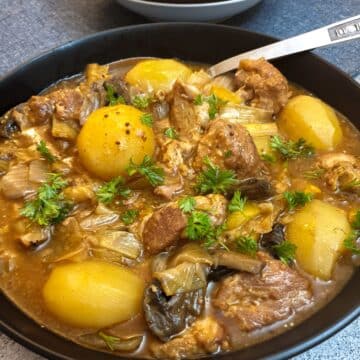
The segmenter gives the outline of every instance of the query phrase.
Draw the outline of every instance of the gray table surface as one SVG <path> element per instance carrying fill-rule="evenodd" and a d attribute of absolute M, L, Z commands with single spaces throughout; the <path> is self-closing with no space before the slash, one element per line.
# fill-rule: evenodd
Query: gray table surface
<path fill-rule="evenodd" d="M 125 25 L 145 23 L 147 20 L 119 6 L 114 0 L 0 0 L 0 77 L 17 65 L 44 51 L 68 41 L 92 33 L 106 29 Z M 225 24 L 236 26 L 269 34 L 282 38 L 287 37 L 319 27 L 360 13 L 360 0 L 263 0 L 259 5 L 244 13 L 227 20 Z M 314 348 L 296 357 L 296 360 L 334 359 L 341 360 L 360 359 L 360 343 L 359 336 L 360 320 L 358 319 L 335 336 Z M 338 66 L 351 75 L 360 73 L 360 40 L 349 43 L 340 44 L 330 48 L 316 50 L 317 53 Z M 0 360 L 39 360 L 43 358 L 31 352 L 0 333 Z"/>

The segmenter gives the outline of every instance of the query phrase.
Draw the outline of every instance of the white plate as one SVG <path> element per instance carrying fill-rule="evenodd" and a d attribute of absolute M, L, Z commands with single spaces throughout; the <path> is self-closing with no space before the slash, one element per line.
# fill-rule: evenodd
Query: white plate
<path fill-rule="evenodd" d="M 253 6 L 262 0 L 231 0 L 207 3 L 191 4 L 164 3 L 140 0 L 117 0 L 118 3 L 127 8 L 152 20 L 159 21 L 182 21 L 189 22 L 193 21 L 214 22 L 218 22 L 235 15 Z"/>

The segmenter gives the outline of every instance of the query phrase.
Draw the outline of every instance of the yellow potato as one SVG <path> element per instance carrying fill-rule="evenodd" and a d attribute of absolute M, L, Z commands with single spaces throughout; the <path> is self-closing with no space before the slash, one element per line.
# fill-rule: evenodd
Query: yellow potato
<path fill-rule="evenodd" d="M 315 199 L 306 205 L 295 214 L 293 220 L 287 227 L 287 236 L 288 240 L 297 246 L 296 257 L 298 264 L 306 271 L 317 277 L 327 280 L 331 278 L 332 272 L 339 255 L 343 250 L 343 243 L 351 229 L 345 211 L 327 203 Z"/>
<path fill-rule="evenodd" d="M 242 99 L 235 93 L 223 87 L 217 86 L 213 85 L 215 86 L 212 86 L 211 92 L 219 98 L 224 101 L 226 101 L 230 103 L 239 104 L 242 102 Z"/>
<path fill-rule="evenodd" d="M 289 101 L 280 114 L 278 122 L 279 127 L 290 139 L 295 140 L 303 138 L 317 149 L 324 150 L 330 150 L 336 147 L 342 140 L 342 131 L 337 117 L 333 109 L 324 103 L 319 99 L 305 95 L 299 95 L 289 100 Z"/>
<path fill-rule="evenodd" d="M 168 93 L 172 88 L 177 79 L 185 80 L 192 72 L 188 67 L 172 59 L 155 59 L 153 60 L 148 60 L 142 61 L 137 64 L 126 74 L 125 79 L 128 83 L 139 88 L 141 90 L 145 92 L 156 92 L 160 90 Z"/>
<path fill-rule="evenodd" d="M 135 164 L 141 163 L 145 155 L 153 156 L 155 144 L 154 135 L 152 128 L 142 123 L 141 118 L 143 113 L 137 109 L 131 106 L 121 104 L 116 106 L 104 107 L 97 110 L 90 114 L 77 139 L 77 145 L 80 159 L 85 168 L 95 175 L 105 180 L 121 175 L 125 175 L 131 158 Z"/>
<path fill-rule="evenodd" d="M 61 320 L 71 325 L 81 327 L 86 327 L 103 328 L 119 322 L 125 321 L 131 318 L 141 311 L 141 306 L 144 288 L 143 280 L 141 279 L 131 271 L 123 267 L 99 261 L 84 261 L 84 262 L 62 265 L 54 268 L 43 289 L 43 296 L 48 309 Z"/>
<path fill-rule="evenodd" d="M 228 217 L 226 222 L 227 230 L 231 230 L 237 228 L 241 226 L 256 216 L 260 213 L 260 209 L 259 208 L 256 204 L 249 202 L 247 202 L 244 207 L 243 211 L 236 211 L 230 214 Z"/>

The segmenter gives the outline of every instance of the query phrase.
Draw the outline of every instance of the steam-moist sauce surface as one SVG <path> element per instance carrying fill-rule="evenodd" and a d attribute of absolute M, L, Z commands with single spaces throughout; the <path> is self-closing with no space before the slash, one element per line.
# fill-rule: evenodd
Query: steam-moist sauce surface
<path fill-rule="evenodd" d="M 320 309 L 339 293 L 354 271 L 354 258 L 342 243 L 352 233 L 358 209 L 360 134 L 345 117 L 336 112 L 335 121 L 319 120 L 328 134 L 341 130 L 341 135 L 334 135 L 331 143 L 310 132 L 295 115 L 283 115 L 292 100 L 301 96 L 314 97 L 294 83 L 284 88 L 286 80 L 266 62 L 257 64 L 245 64 L 236 76 L 208 79 L 199 66 L 178 69 L 176 63 L 164 65 L 177 82 L 163 80 L 140 71 L 130 76 L 120 68 L 110 74 L 107 68 L 93 65 L 88 68 L 84 78 L 59 82 L 38 96 L 8 112 L 1 118 L 2 138 L 0 144 L 1 189 L 0 202 L 0 286 L 4 293 L 23 311 L 41 325 L 83 346 L 122 355 L 139 357 L 180 358 L 236 350 L 258 343 L 291 329 Z M 49 305 L 43 290 L 56 269 L 71 264 L 80 264 L 89 260 L 131 270 L 143 284 L 140 307 L 126 319 L 99 326 L 73 325 Z M 141 144 L 142 158 L 136 160 L 137 164 L 149 153 L 154 167 L 161 170 L 162 180 L 154 185 L 142 173 L 130 174 L 123 169 L 115 176 L 100 176 L 81 154 L 83 125 L 100 109 L 105 109 L 102 120 L 112 117 L 105 111 L 123 102 L 141 111 L 139 123 L 127 113 L 119 121 L 130 122 L 129 128 L 144 139 L 141 126 L 148 126 L 154 139 L 154 151 Z M 290 227 L 311 203 L 321 206 L 327 204 L 340 213 L 345 222 L 337 224 L 344 235 L 334 236 L 332 245 L 321 244 L 316 248 L 303 249 L 293 237 Z M 62 221 L 42 225 L 22 212 L 26 203 L 35 199 L 39 188 L 48 182 L 49 173 L 60 174 L 68 183 L 59 191 L 72 206 Z M 149 316 L 160 310 L 154 306 L 142 306 L 153 286 L 166 301 L 183 296 L 190 303 L 191 294 L 197 294 L 200 300 L 186 308 L 180 300 L 179 308 L 186 321 L 180 326 L 162 322 L 169 334 L 165 336 L 156 322 L 150 326 Z M 238 182 L 226 188 L 200 190 L 199 179 L 212 165 L 218 171 L 230 171 Z M 288 157 L 269 144 L 278 136 L 286 146 L 302 137 L 311 148 L 310 153 Z M 118 192 L 110 202 L 104 202 L 99 188 L 121 175 L 130 194 L 123 196 Z M 193 213 L 205 214 L 212 230 L 190 240 Z M 333 264 L 320 269 L 305 259 L 312 256 L 333 256 L 326 246 L 336 248 Z M 262 93 L 252 75 L 256 72 L 267 90 L 269 72 L 280 83 L 271 91 Z M 243 184 L 246 179 L 262 179 L 272 189 L 256 188 L 259 198 Z M 275 248 L 283 242 L 297 245 L 287 262 Z M 311 194 L 304 203 L 296 203 L 292 209 L 285 192 Z M 131 339 L 140 339 L 126 348 L 109 345 L 109 336 L 119 345 Z M 51 161 L 37 147 L 43 141 L 56 160 Z M 174 282 L 170 281 L 168 271 L 181 266 L 191 269 L 180 274 L 173 272 Z M 189 212 L 183 210 L 181 204 L 190 197 L 196 201 Z M 123 215 L 130 210 L 137 211 L 132 224 Z M 119 154 L 105 153 L 110 165 Z M 326 224 L 314 225 L 319 238 Z M 144 114 L 151 114 L 151 124 L 140 118 Z M 275 233 L 276 225 L 281 227 L 280 241 Z M 120 233 L 126 237 L 108 245 Z M 139 98 L 150 99 L 146 105 L 136 102 Z M 129 146 L 129 152 L 138 150 L 134 141 Z M 298 124 L 297 130 L 287 125 L 290 120 Z M 229 124 L 235 128 L 226 133 L 221 131 Z M 100 311 L 109 311 L 106 307 L 92 303 Z M 162 70 L 155 63 L 152 74 Z M 237 266 L 224 253 L 234 256 Z M 99 151 L 105 147 L 93 140 Z M 121 243 L 128 241 L 130 253 Z M 162 212 L 164 208 L 173 217 L 169 218 Z M 177 275 L 185 285 L 176 283 Z M 60 282 L 57 296 L 62 297 Z M 235 202 L 238 194 L 243 204 Z M 306 102 L 297 106 L 314 106 Z M 126 126 L 120 136 L 126 137 Z M 104 239 L 111 231 L 114 237 Z M 177 231 L 169 240 L 162 240 Z M 200 331 L 209 339 L 200 338 Z M 325 115 L 319 111 L 313 117 Z M 237 153 L 239 147 L 246 151 Z M 21 171 L 13 173 L 20 165 Z"/>

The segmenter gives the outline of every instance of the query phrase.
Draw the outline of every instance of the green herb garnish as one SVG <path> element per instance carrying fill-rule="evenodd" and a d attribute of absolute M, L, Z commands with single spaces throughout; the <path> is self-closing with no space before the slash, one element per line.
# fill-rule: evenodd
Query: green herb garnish
<path fill-rule="evenodd" d="M 195 105 L 202 105 L 206 101 L 209 105 L 208 113 L 210 119 L 213 120 L 218 112 L 219 112 L 220 107 L 226 104 L 228 102 L 221 99 L 214 94 L 212 94 L 209 96 L 204 96 L 200 94 L 195 97 L 194 102 Z"/>
<path fill-rule="evenodd" d="M 150 156 L 146 154 L 141 164 L 137 165 L 131 159 L 129 165 L 127 169 L 127 173 L 131 176 L 135 175 L 137 173 L 145 177 L 152 186 L 157 186 L 163 184 L 164 180 L 164 171 L 162 168 L 155 166 Z"/>
<path fill-rule="evenodd" d="M 292 191 L 288 191 L 284 192 L 283 196 L 287 202 L 290 210 L 292 210 L 298 206 L 303 206 L 307 203 L 311 201 L 313 199 L 313 195 L 314 194 L 297 191 L 291 192 Z"/>
<path fill-rule="evenodd" d="M 69 184 L 58 174 L 50 174 L 49 180 L 44 184 L 38 188 L 37 193 L 34 199 L 25 202 L 24 207 L 20 210 L 20 214 L 39 224 L 41 226 L 46 226 L 58 223 L 64 220 L 72 209 L 72 204 L 68 201 L 65 200 L 63 194 L 60 192 Z"/>
<path fill-rule="evenodd" d="M 112 106 L 120 104 L 125 104 L 125 100 L 122 96 L 118 95 L 117 94 L 114 88 L 111 84 L 106 84 L 104 85 L 106 92 L 106 100 L 109 105 Z"/>
<path fill-rule="evenodd" d="M 253 237 L 249 236 L 242 236 L 237 239 L 236 240 L 236 246 L 238 251 L 249 255 L 252 256 L 256 255 L 256 253 L 258 249 L 258 244 L 257 242 Z"/>
<path fill-rule="evenodd" d="M 325 169 L 319 168 L 313 168 L 315 169 L 308 170 L 303 173 L 303 176 L 304 178 L 312 180 L 320 178 L 325 172 Z"/>
<path fill-rule="evenodd" d="M 354 219 L 351 224 L 352 228 L 352 230 L 345 240 L 344 241 L 344 247 L 351 252 L 356 255 L 360 255 L 360 248 L 357 244 L 357 240 L 360 236 L 360 209 L 356 214 Z"/>
<path fill-rule="evenodd" d="M 196 205 L 196 201 L 193 197 L 189 196 L 184 198 L 183 198 L 178 201 L 179 207 L 184 213 L 190 213 L 194 210 Z"/>
<path fill-rule="evenodd" d="M 229 212 L 243 211 L 246 203 L 247 199 L 246 197 L 242 197 L 240 191 L 235 191 L 235 192 L 230 202 L 229 203 L 228 208 Z"/>
<path fill-rule="evenodd" d="M 311 145 L 307 144 L 305 140 L 301 138 L 297 142 L 291 141 L 285 141 L 279 136 L 276 135 L 271 137 L 270 141 L 270 145 L 272 149 L 277 151 L 284 159 L 296 159 L 302 157 L 309 157 L 315 154 L 315 150 Z"/>
<path fill-rule="evenodd" d="M 218 166 L 214 165 L 208 157 L 205 157 L 204 162 L 206 169 L 199 174 L 197 178 L 197 182 L 195 187 L 198 193 L 202 194 L 213 193 L 219 193 L 224 194 L 232 187 L 238 183 L 238 181 L 236 178 L 235 172 L 231 170 L 221 170 Z"/>
<path fill-rule="evenodd" d="M 360 187 L 360 179 L 354 179 L 352 180 L 348 183 L 342 186 L 343 189 L 347 189 L 356 187 Z"/>
<path fill-rule="evenodd" d="M 100 188 L 96 191 L 96 195 L 99 201 L 105 204 L 109 204 L 118 196 L 120 196 L 124 198 L 128 198 L 129 197 L 131 192 L 130 189 L 124 186 L 125 182 L 125 181 L 123 177 L 119 176 L 119 177 L 114 178 L 110 181 L 105 183 L 99 187 Z"/>
<path fill-rule="evenodd" d="M 262 153 L 260 156 L 263 161 L 267 162 L 272 164 L 276 162 L 276 158 L 273 154 L 269 153 Z"/>
<path fill-rule="evenodd" d="M 48 161 L 50 163 L 54 163 L 57 159 L 57 157 L 52 154 L 46 145 L 45 141 L 41 140 L 38 144 L 36 148 L 36 150 L 40 153 L 42 157 Z"/>
<path fill-rule="evenodd" d="M 169 138 L 173 139 L 177 139 L 178 137 L 177 133 L 175 129 L 171 127 L 170 127 L 166 129 L 165 128 L 164 135 L 167 136 Z"/>
<path fill-rule="evenodd" d="M 283 241 L 283 242 L 277 245 L 272 246 L 272 248 L 276 255 L 283 263 L 288 264 L 290 263 L 294 260 L 296 253 L 297 246 L 294 244 L 288 241 Z"/>
<path fill-rule="evenodd" d="M 145 95 L 137 95 L 132 98 L 132 105 L 141 110 L 142 110 L 146 109 L 149 105 L 151 101 L 150 97 Z"/>
<path fill-rule="evenodd" d="M 142 115 L 141 115 L 140 119 L 143 124 L 147 126 L 152 127 L 153 125 L 153 117 L 150 113 L 146 113 Z"/>
<path fill-rule="evenodd" d="M 121 220 L 123 221 L 125 225 L 130 225 L 134 223 L 139 214 L 139 211 L 134 209 L 132 209 L 125 211 L 121 216 Z"/>
<path fill-rule="evenodd" d="M 230 150 L 227 150 L 226 152 L 225 150 L 224 157 L 226 159 L 232 156 L 233 154 L 234 153 Z"/>
<path fill-rule="evenodd" d="M 116 348 L 117 343 L 118 343 L 121 341 L 120 338 L 114 336 L 108 335 L 102 332 L 99 332 L 98 335 L 105 343 L 109 349 L 109 350 L 114 351 Z"/>

